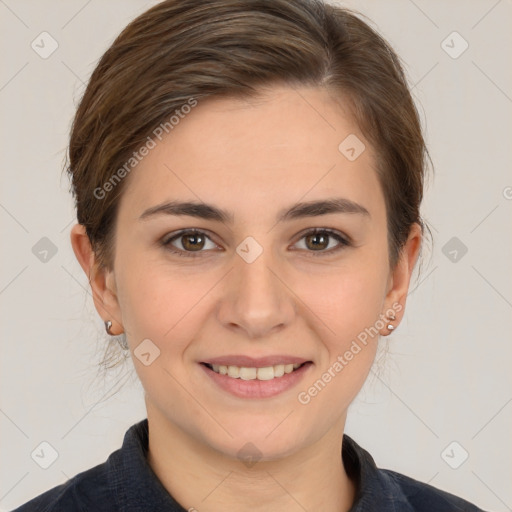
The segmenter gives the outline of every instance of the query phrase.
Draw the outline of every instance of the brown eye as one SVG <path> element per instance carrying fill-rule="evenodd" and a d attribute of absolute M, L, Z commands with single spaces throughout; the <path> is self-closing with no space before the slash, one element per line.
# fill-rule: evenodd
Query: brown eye
<path fill-rule="evenodd" d="M 201 234 L 198 233 L 194 234 L 189 234 L 181 235 L 182 244 L 185 249 L 194 251 L 202 249 L 204 245 L 205 237 Z"/>
<path fill-rule="evenodd" d="M 181 256 L 187 256 L 191 257 L 200 256 L 204 253 L 209 252 L 208 249 L 214 249 L 218 246 L 211 241 L 210 237 L 201 231 L 183 231 L 169 238 L 162 241 L 162 245 L 171 252 Z M 207 240 L 211 243 L 211 247 L 205 247 Z"/>
<path fill-rule="evenodd" d="M 306 246 L 314 250 L 318 250 L 327 248 L 329 244 L 329 240 L 330 236 L 322 233 L 317 233 L 311 234 L 305 237 L 306 242 Z"/>
<path fill-rule="evenodd" d="M 352 244 L 349 241 L 336 232 L 330 230 L 317 228 L 303 235 L 304 236 L 300 239 L 305 241 L 304 245 L 307 252 L 314 256 L 330 255 Z M 336 240 L 338 244 L 328 250 L 331 240 Z"/>

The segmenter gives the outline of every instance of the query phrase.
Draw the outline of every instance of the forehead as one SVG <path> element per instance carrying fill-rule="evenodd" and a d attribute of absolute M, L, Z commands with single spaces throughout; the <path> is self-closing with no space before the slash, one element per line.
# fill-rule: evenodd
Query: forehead
<path fill-rule="evenodd" d="M 156 144 L 128 176 L 122 203 L 129 203 L 134 215 L 160 202 L 176 198 L 217 203 L 228 209 L 246 209 L 253 214 L 265 204 L 267 211 L 273 204 L 312 200 L 328 196 L 343 195 L 355 201 L 369 204 L 372 209 L 382 207 L 383 201 L 375 170 L 375 159 L 371 147 L 360 132 L 347 107 L 322 88 L 282 88 L 269 89 L 262 97 L 248 99 L 216 98 L 201 100 L 161 141 L 155 140 Z M 362 144 L 355 149 L 365 148 L 356 159 L 349 159 L 343 151 L 346 140 Z"/>

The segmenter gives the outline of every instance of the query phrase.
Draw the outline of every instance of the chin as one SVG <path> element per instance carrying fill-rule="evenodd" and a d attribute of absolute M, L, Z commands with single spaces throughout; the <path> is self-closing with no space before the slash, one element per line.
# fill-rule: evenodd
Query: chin
<path fill-rule="evenodd" d="M 229 457 L 241 460 L 249 459 L 250 460 L 269 461 L 281 459 L 292 454 L 300 449 L 305 440 L 303 431 L 304 425 L 300 428 L 290 424 L 280 425 L 283 419 L 283 414 L 278 417 L 269 417 L 266 421 L 259 418 L 255 423 L 251 417 L 224 426 L 233 437 L 229 437 L 224 431 L 214 439 L 205 437 L 205 442 L 220 452 Z"/>

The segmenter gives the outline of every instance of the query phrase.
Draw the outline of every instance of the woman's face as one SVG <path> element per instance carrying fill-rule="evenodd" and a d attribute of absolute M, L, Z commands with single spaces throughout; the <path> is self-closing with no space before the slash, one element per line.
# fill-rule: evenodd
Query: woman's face
<path fill-rule="evenodd" d="M 282 457 L 318 441 L 329 432 L 342 433 L 347 408 L 362 386 L 374 360 L 379 332 L 383 332 L 383 316 L 399 300 L 403 306 L 415 256 L 393 273 L 389 270 L 385 203 L 375 169 L 375 157 L 370 146 L 346 111 L 322 88 L 275 88 L 265 101 L 243 102 L 233 99 L 213 99 L 199 103 L 131 172 L 119 208 L 116 229 L 114 271 L 105 279 L 116 300 L 107 306 L 126 332 L 136 370 L 144 388 L 150 421 L 188 433 L 194 441 L 234 457 L 250 441 L 264 460 Z M 309 363 L 289 374 L 278 367 L 259 371 L 241 370 L 248 380 L 215 373 L 203 363 L 233 366 L 256 368 L 304 362 Z M 209 216 L 205 207 L 181 215 L 161 205 L 172 203 L 209 204 Z M 325 201 L 338 201 L 338 211 L 302 206 Z M 242 358 L 270 358 L 254 362 Z M 196 235 L 179 232 L 197 229 Z M 221 210 L 226 214 L 222 220 L 216 212 Z M 400 307 L 393 311 L 401 319 Z"/>

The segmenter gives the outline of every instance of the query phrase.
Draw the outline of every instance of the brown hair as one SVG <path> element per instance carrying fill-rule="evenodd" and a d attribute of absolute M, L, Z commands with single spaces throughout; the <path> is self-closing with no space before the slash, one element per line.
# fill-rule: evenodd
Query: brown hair
<path fill-rule="evenodd" d="M 316 0 L 167 0 L 156 5 L 132 21 L 121 33 L 101 58 L 91 77 L 74 119 L 70 140 L 68 170 L 76 203 L 78 222 L 84 226 L 101 266 L 112 268 L 115 243 L 115 224 L 117 207 L 127 179 L 120 180 L 98 199 L 98 192 L 112 177 L 149 139 L 151 133 L 190 100 L 216 96 L 237 97 L 256 97 L 263 87 L 279 84 L 293 86 L 318 86 L 349 99 L 355 121 L 378 155 L 377 172 L 386 202 L 390 267 L 394 268 L 413 222 L 425 229 L 419 210 L 422 199 L 427 153 L 417 111 L 410 93 L 399 58 L 379 34 L 350 10 Z"/>

